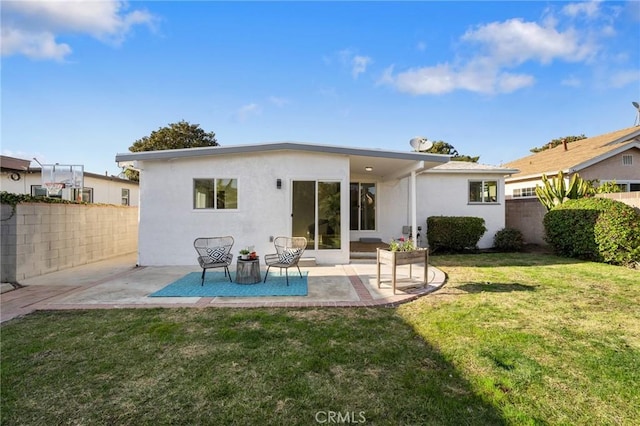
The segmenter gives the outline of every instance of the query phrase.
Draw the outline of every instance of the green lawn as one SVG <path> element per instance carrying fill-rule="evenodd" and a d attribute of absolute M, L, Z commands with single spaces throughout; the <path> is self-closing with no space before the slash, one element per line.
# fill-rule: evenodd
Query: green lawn
<path fill-rule="evenodd" d="M 636 424 L 640 416 L 640 271 L 537 254 L 484 254 L 459 256 L 434 256 L 430 261 L 447 273 L 449 281 L 440 291 L 395 309 L 154 309 L 39 312 L 8 323 L 1 328 L 1 424 L 301 424 L 355 423 L 384 425 L 539 424 Z"/>

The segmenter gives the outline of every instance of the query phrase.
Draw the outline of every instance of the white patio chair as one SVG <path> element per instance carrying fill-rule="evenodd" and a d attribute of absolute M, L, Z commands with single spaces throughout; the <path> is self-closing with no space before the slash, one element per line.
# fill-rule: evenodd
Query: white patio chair
<path fill-rule="evenodd" d="M 233 236 L 225 236 L 223 237 L 205 237 L 197 238 L 194 242 L 194 247 L 198 254 L 198 264 L 203 268 L 201 285 L 204 285 L 205 273 L 207 269 L 220 268 L 224 268 L 225 273 L 225 277 L 228 276 L 230 281 L 232 280 L 228 267 L 232 262 L 233 256 L 231 252 L 234 242 Z"/>
<path fill-rule="evenodd" d="M 270 267 L 276 267 L 280 268 L 280 272 L 285 269 L 287 287 L 289 285 L 288 280 L 288 268 L 295 266 L 298 269 L 301 279 L 302 275 L 298 263 L 307 245 L 307 239 L 303 237 L 276 237 L 274 240 L 274 245 L 277 253 L 267 254 L 264 257 L 267 269 L 263 283 L 266 282 Z"/>

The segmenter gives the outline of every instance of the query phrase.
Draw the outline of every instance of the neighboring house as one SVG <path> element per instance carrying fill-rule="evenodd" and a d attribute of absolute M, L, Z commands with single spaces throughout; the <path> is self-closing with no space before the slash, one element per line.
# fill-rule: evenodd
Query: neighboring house
<path fill-rule="evenodd" d="M 625 192 L 640 191 L 640 127 L 636 126 L 554 147 L 508 163 L 504 166 L 519 169 L 519 172 L 506 179 L 506 227 L 520 229 L 526 243 L 545 245 L 543 220 L 546 210 L 536 197 L 535 187 L 542 184 L 542 175 L 546 174 L 549 178 L 557 176 L 559 171 L 563 172 L 567 185 L 572 175 L 576 173 L 585 180 L 597 180 L 601 183 L 615 181 Z"/>
<path fill-rule="evenodd" d="M 576 173 L 585 180 L 597 180 L 601 183 L 615 181 L 624 192 L 635 191 L 640 191 L 640 127 L 637 126 L 557 146 L 505 164 L 505 167 L 519 169 L 519 172 L 506 179 L 507 198 L 519 198 L 536 197 L 535 190 L 536 185 L 542 185 L 541 175 L 545 174 L 549 177 L 555 177 L 560 170 L 565 174 L 567 181 Z"/>
<path fill-rule="evenodd" d="M 504 224 L 504 175 L 513 171 L 478 165 L 448 165 L 449 156 L 414 152 L 403 152 L 284 142 L 255 145 L 224 146 L 117 154 L 116 159 L 120 166 L 133 167 L 141 172 L 141 191 L 138 260 L 140 265 L 191 265 L 197 263 L 193 242 L 196 237 L 232 235 L 235 239 L 234 254 L 244 247 L 253 246 L 260 256 L 274 251 L 272 239 L 278 236 L 305 236 L 309 243 L 304 257 L 313 257 L 321 264 L 344 264 L 349 262 L 349 242 L 367 238 L 376 238 L 386 241 L 411 233 L 416 238 L 419 225 L 425 232 L 428 215 L 471 215 L 484 217 L 491 229 L 483 243 L 486 247 L 496 230 Z"/>
<path fill-rule="evenodd" d="M 84 186 L 82 190 L 82 200 L 91 203 L 98 203 L 137 206 L 139 197 L 139 183 L 114 176 L 102 175 L 88 172 L 84 172 Z M 0 156 L 0 190 L 20 194 L 29 194 L 34 196 L 47 195 L 47 191 L 42 185 L 41 167 L 30 167 L 30 161 L 6 156 Z M 57 197 L 70 200 L 78 199 L 79 195 L 77 189 L 64 188 Z"/>

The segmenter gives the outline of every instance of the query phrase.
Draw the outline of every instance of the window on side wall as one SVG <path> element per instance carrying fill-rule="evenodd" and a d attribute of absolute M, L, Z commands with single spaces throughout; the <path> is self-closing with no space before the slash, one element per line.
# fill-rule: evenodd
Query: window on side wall
<path fill-rule="evenodd" d="M 194 179 L 194 193 L 193 203 L 194 209 L 213 209 L 217 210 L 228 209 L 238 209 L 237 179 L 210 178 L 212 179 Z"/>
<path fill-rule="evenodd" d="M 530 197 L 535 197 L 536 195 L 535 191 L 535 187 L 528 187 L 526 188 L 517 188 L 513 190 L 513 195 L 511 195 L 515 198 Z"/>
<path fill-rule="evenodd" d="M 498 182 L 494 180 L 473 180 L 469 182 L 469 203 L 479 204 L 480 203 L 498 203 L 498 193 L 497 195 Z"/>
<path fill-rule="evenodd" d="M 130 190 L 125 188 L 122 188 L 121 191 L 121 204 L 125 206 L 129 206 L 130 204 Z"/>
<path fill-rule="evenodd" d="M 85 187 L 83 187 L 81 192 L 80 193 L 80 189 L 74 188 L 72 194 L 73 200 L 77 201 L 81 201 L 89 203 L 93 203 L 93 188 Z M 82 194 L 81 198 L 80 194 Z"/>

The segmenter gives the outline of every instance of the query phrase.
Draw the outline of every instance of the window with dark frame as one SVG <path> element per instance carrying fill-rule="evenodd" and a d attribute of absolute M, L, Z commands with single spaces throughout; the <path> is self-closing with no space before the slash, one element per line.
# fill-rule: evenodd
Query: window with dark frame
<path fill-rule="evenodd" d="M 371 183 L 350 182 L 350 230 L 362 231 L 375 230 L 376 226 L 375 218 L 376 214 L 376 183 Z"/>

